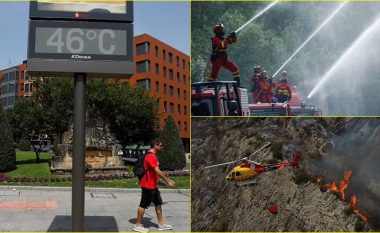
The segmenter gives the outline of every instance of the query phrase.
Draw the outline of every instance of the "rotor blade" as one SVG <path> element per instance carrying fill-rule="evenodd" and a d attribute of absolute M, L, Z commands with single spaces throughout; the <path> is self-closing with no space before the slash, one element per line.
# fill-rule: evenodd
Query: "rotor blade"
<path fill-rule="evenodd" d="M 255 155 L 256 153 L 260 151 L 272 143 L 270 142 L 269 142 L 262 147 L 257 150 L 252 154 L 247 157 L 245 157 L 241 159 L 229 162 L 219 164 L 208 166 L 207 166 L 204 168 L 209 168 L 221 166 L 230 164 L 235 163 L 242 160 L 247 159 L 251 156 Z M 255 164 L 257 163 L 256 161 Z"/>
<path fill-rule="evenodd" d="M 209 168 L 225 165 L 235 163 L 241 160 L 237 160 L 235 161 L 229 162 L 218 164 L 205 167 L 205 168 Z"/>
<path fill-rule="evenodd" d="M 264 146 L 260 148 L 250 155 L 245 158 L 248 158 L 254 155 L 266 147 L 272 143 L 270 142 L 268 142 L 268 143 L 264 145 Z"/>
<path fill-rule="evenodd" d="M 246 160 L 249 162 L 256 165 L 261 165 L 261 163 L 254 161 L 250 160 Z"/>

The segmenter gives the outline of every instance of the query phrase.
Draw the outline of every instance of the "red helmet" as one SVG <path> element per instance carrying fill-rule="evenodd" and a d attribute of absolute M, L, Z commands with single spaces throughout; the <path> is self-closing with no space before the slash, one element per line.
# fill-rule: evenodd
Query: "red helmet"
<path fill-rule="evenodd" d="M 223 33 L 224 31 L 224 25 L 221 23 L 216 24 L 213 28 L 213 32 L 216 33 Z"/>

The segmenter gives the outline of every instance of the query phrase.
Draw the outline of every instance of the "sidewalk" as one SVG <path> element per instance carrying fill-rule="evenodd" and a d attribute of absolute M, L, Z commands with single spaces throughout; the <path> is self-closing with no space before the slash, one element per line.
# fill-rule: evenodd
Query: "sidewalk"
<path fill-rule="evenodd" d="M 20 187 L 0 186 L 0 232 L 13 231 L 11 232 L 29 231 L 52 232 L 71 231 L 71 188 L 49 187 Z M 130 232 L 136 221 L 137 210 L 141 196 L 139 189 L 116 189 L 86 188 L 85 199 L 85 231 L 111 231 Z M 162 207 L 165 221 L 169 224 L 174 225 L 174 232 L 190 232 L 190 189 L 174 190 L 160 189 L 164 203 Z M 157 231 L 158 224 L 153 205 L 145 212 L 143 223 L 150 231 Z"/>

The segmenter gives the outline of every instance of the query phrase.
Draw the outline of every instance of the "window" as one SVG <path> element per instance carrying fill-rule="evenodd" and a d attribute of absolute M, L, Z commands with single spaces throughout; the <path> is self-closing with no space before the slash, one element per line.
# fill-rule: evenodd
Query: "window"
<path fill-rule="evenodd" d="M 158 46 L 155 46 L 155 57 L 158 57 L 159 53 L 159 51 Z"/>
<path fill-rule="evenodd" d="M 25 86 L 24 90 L 25 88 L 25 92 L 30 92 L 30 85 L 31 84 L 27 83 L 26 82 Z"/>
<path fill-rule="evenodd" d="M 166 52 L 167 51 L 163 50 L 163 59 L 166 60 Z"/>
<path fill-rule="evenodd" d="M 165 66 L 163 68 L 163 74 L 166 79 L 167 74 L 167 70 Z"/>
<path fill-rule="evenodd" d="M 137 73 L 147 72 L 150 71 L 150 61 L 144 60 L 146 61 L 143 61 L 137 62 Z"/>
<path fill-rule="evenodd" d="M 156 75 L 159 75 L 159 64 L 155 64 L 155 71 Z"/>
<path fill-rule="evenodd" d="M 148 91 L 150 91 L 151 87 L 150 79 L 146 78 L 148 79 L 142 79 L 137 81 L 137 86 L 142 88 Z"/>
<path fill-rule="evenodd" d="M 181 131 L 181 121 L 178 121 L 178 129 L 180 133 Z"/>
<path fill-rule="evenodd" d="M 172 80 L 173 80 L 173 70 L 171 69 L 169 69 L 169 79 Z"/>
<path fill-rule="evenodd" d="M 160 85 L 159 87 L 159 83 L 160 82 L 156 81 L 156 93 L 159 93 Z"/>
<path fill-rule="evenodd" d="M 176 58 L 176 66 L 178 67 L 180 63 L 179 60 L 180 60 L 178 56 Z"/>
<path fill-rule="evenodd" d="M 186 80 L 186 75 L 183 75 L 183 82 L 185 85 L 187 81 Z"/>
<path fill-rule="evenodd" d="M 167 93 L 167 86 L 168 85 L 164 84 L 164 95 L 168 94 Z"/>
<path fill-rule="evenodd" d="M 1 99 L 1 103 L 2 107 L 6 107 L 7 105 L 7 97 L 5 97 Z"/>
<path fill-rule="evenodd" d="M 170 103 L 170 113 L 173 114 L 174 114 L 174 104 L 172 103 Z"/>
<path fill-rule="evenodd" d="M 173 63 L 173 54 L 169 52 L 169 62 L 172 63 Z"/>
<path fill-rule="evenodd" d="M 150 44 L 148 42 L 144 42 L 144 43 L 137 44 L 136 47 L 136 55 L 139 55 L 146 54 L 150 53 Z"/>
<path fill-rule="evenodd" d="M 187 116 L 187 108 L 188 107 L 184 106 L 184 115 Z"/>
<path fill-rule="evenodd" d="M 173 86 L 170 86 L 170 96 L 173 96 L 174 94 L 173 88 L 174 90 Z"/>
<path fill-rule="evenodd" d="M 187 132 L 187 122 L 184 122 L 184 131 Z"/>
<path fill-rule="evenodd" d="M 4 86 L 3 86 L 1 90 L 1 94 L 3 95 L 8 94 L 8 85 Z"/>
<path fill-rule="evenodd" d="M 8 82 L 9 80 L 9 74 L 7 73 L 5 74 L 4 74 L 3 78 L 3 82 Z"/>
<path fill-rule="evenodd" d="M 185 69 L 185 59 L 182 59 L 182 68 Z"/>
<path fill-rule="evenodd" d="M 179 99 L 180 97 L 180 88 L 177 88 L 177 95 Z"/>
<path fill-rule="evenodd" d="M 177 109 L 179 116 L 181 113 L 181 108 L 180 104 L 178 104 Z"/>
<path fill-rule="evenodd" d="M 177 72 L 177 82 L 180 83 L 180 74 L 181 73 Z"/>
<path fill-rule="evenodd" d="M 9 75 L 9 81 L 17 80 L 16 79 L 17 75 L 17 71 L 12 71 L 14 72 L 10 72 Z"/>
<path fill-rule="evenodd" d="M 187 96 L 186 91 L 185 89 L 183 93 L 184 93 L 184 100 L 186 100 Z"/>
<path fill-rule="evenodd" d="M 168 102 L 164 101 L 164 112 L 167 112 L 167 103 Z"/>
<path fill-rule="evenodd" d="M 10 84 L 8 88 L 8 93 L 15 93 L 15 85 L 14 84 Z"/>

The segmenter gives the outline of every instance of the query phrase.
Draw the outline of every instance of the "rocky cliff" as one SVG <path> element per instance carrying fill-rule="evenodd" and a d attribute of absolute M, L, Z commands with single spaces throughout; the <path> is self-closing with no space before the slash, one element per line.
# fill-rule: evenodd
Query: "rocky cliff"
<path fill-rule="evenodd" d="M 364 130 L 360 125 L 360 120 L 347 118 L 226 118 L 192 118 L 192 231 L 357 231 L 361 230 L 372 231 L 371 226 L 362 221 L 352 210 L 349 203 L 343 202 L 337 193 L 326 189 L 324 184 L 318 184 L 316 180 L 318 169 L 324 157 L 336 149 L 336 138 L 343 134 L 348 130 L 357 127 L 357 131 Z M 203 168 L 206 166 L 236 160 L 251 154 L 267 141 L 272 143 L 271 147 L 266 148 L 255 155 L 252 159 L 264 163 L 273 163 L 291 159 L 295 150 L 302 150 L 302 169 L 286 168 L 258 175 L 256 184 L 239 187 L 233 182 L 223 179 L 236 164 L 207 169 Z M 278 207 L 277 215 L 272 213 L 267 208 L 274 204 Z"/>

